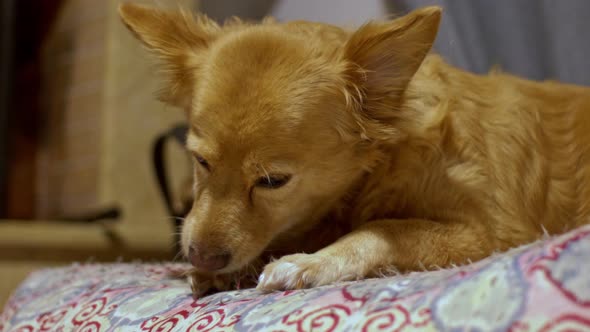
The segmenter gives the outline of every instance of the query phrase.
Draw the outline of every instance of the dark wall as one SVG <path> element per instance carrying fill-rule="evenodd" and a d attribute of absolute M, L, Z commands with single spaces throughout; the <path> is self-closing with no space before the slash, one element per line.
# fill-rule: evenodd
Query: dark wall
<path fill-rule="evenodd" d="M 0 218 L 33 218 L 35 210 L 35 189 L 36 155 L 38 140 L 38 130 L 43 117 L 40 107 L 40 95 L 41 71 L 40 65 L 42 44 L 49 31 L 61 4 L 62 0 L 2 0 L 0 5 L 2 9 L 1 18 L 2 47 L 0 93 L 1 110 L 0 119 Z"/>
<path fill-rule="evenodd" d="M 8 130 L 8 108 L 10 103 L 12 75 L 13 44 L 14 10 L 14 0 L 5 0 L 0 3 L 0 216 L 5 214 L 6 207 L 5 205 L 7 193 L 6 194 L 7 165 L 8 161 L 7 157 L 8 139 L 7 128 Z"/>

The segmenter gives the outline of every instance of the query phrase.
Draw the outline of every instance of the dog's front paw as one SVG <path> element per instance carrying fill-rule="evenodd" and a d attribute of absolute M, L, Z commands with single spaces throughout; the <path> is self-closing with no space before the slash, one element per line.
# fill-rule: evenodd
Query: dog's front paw
<path fill-rule="evenodd" d="M 257 289 L 266 292 L 277 290 L 289 290 L 316 287 L 333 283 L 339 281 L 350 280 L 352 276 L 342 274 L 344 266 L 338 258 L 316 254 L 295 254 L 286 256 L 267 265 L 259 278 Z"/>

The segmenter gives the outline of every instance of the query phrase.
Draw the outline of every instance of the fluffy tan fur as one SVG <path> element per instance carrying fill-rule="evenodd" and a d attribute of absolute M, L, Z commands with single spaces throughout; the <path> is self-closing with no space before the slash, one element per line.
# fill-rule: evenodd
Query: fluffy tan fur
<path fill-rule="evenodd" d="M 191 128 L 187 146 L 206 166 L 195 163 L 194 204 L 182 230 L 183 249 L 188 256 L 190 246 L 197 244 L 209 254 L 230 253 L 230 263 L 214 272 L 194 270 L 193 285 L 198 292 L 214 284 L 222 289 L 231 275 L 270 255 L 283 257 L 265 266 L 257 285 L 260 290 L 293 289 L 373 276 L 392 269 L 403 271 L 446 266 L 484 258 L 492 253 L 535 240 L 546 230 L 554 235 L 588 222 L 590 215 L 590 89 L 551 82 L 531 82 L 500 73 L 479 76 L 456 69 L 429 52 L 437 32 L 442 10 L 436 7 L 426 7 L 389 22 L 371 22 L 352 32 L 329 25 L 305 22 L 247 24 L 236 20 L 220 26 L 203 16 L 125 4 L 119 9 L 124 22 L 162 61 L 166 80 L 161 99 L 186 110 Z M 259 179 L 275 175 L 291 177 L 285 185 L 274 189 L 259 186 Z"/>

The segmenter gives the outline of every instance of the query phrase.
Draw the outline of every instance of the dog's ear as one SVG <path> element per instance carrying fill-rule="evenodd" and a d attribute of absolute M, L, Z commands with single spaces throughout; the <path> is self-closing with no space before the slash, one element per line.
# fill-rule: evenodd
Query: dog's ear
<path fill-rule="evenodd" d="M 190 102 L 192 89 L 195 82 L 195 75 L 201 61 L 202 55 L 219 32 L 221 27 L 203 15 L 195 15 L 187 11 L 170 11 L 134 4 L 124 3 L 119 6 L 119 13 L 123 22 L 146 47 L 155 53 L 162 62 L 163 70 L 167 81 L 159 96 L 160 100 L 178 107 L 187 107 Z"/>
<path fill-rule="evenodd" d="M 352 85 L 361 92 L 365 103 L 380 102 L 383 98 L 400 96 L 430 50 L 437 33 L 442 11 L 440 7 L 425 7 L 392 21 L 384 23 L 371 22 L 363 26 L 351 35 L 344 48 L 344 57 L 351 65 L 349 75 Z"/>

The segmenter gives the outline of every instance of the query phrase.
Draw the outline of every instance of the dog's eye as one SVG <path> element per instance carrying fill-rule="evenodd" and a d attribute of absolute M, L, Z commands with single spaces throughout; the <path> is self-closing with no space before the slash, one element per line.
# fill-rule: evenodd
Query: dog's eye
<path fill-rule="evenodd" d="M 276 189 L 281 187 L 285 185 L 291 179 L 291 175 L 269 175 L 271 176 L 266 176 L 262 177 L 257 180 L 256 185 L 258 187 L 269 189 Z"/>
<path fill-rule="evenodd" d="M 197 154 L 194 154 L 194 157 L 197 162 L 204 168 L 207 170 L 209 170 L 209 165 L 208 163 L 204 158 Z"/>

